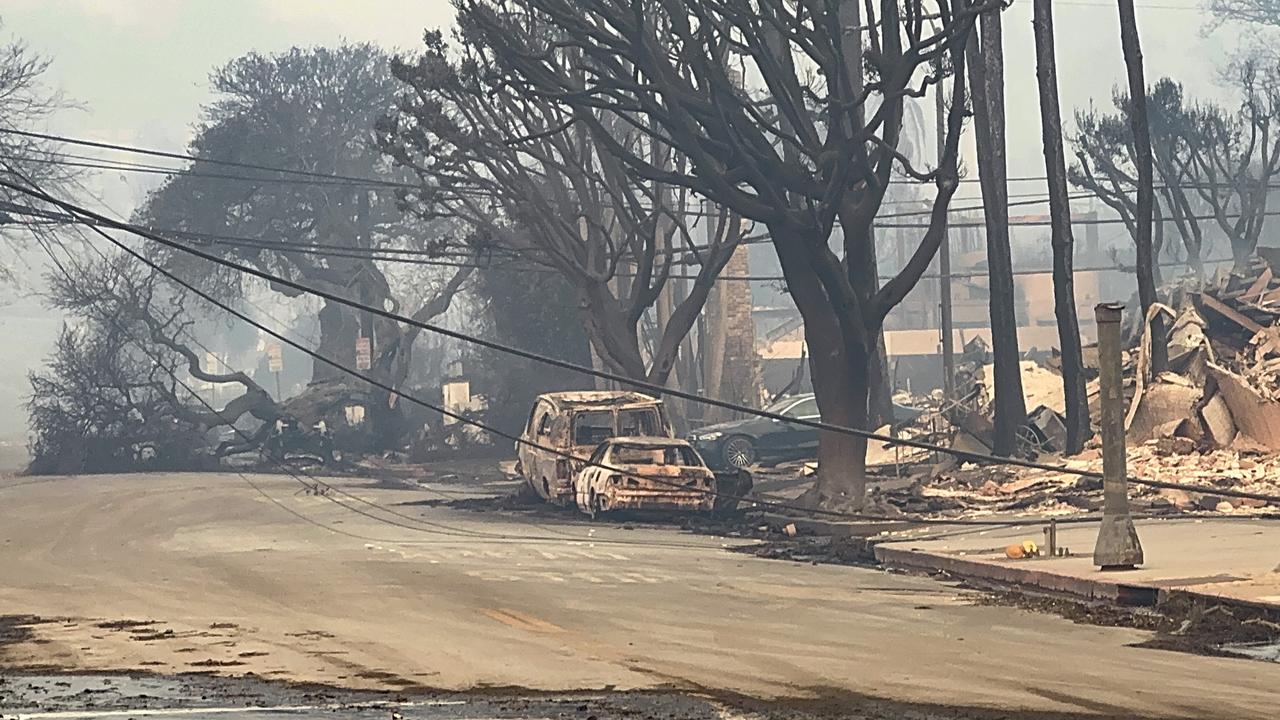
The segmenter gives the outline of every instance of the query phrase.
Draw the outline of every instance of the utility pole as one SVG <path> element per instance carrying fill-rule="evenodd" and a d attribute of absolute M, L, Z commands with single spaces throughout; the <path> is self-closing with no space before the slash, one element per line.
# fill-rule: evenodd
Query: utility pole
<path fill-rule="evenodd" d="M 1095 309 L 1099 340 L 1100 421 L 1103 449 L 1104 502 L 1102 519 L 1092 561 L 1103 570 L 1120 570 L 1131 569 L 1144 562 L 1144 554 L 1130 513 L 1127 485 L 1126 450 L 1120 328 L 1123 304 L 1100 304 Z"/>
<path fill-rule="evenodd" d="M 357 223 L 359 235 L 358 241 L 361 248 L 368 250 L 372 248 L 372 232 L 370 216 L 370 209 L 369 190 L 359 190 L 357 200 Z M 369 339 L 371 356 L 376 351 L 375 344 L 375 316 L 370 312 L 363 310 L 360 314 L 361 335 Z M 371 304 L 371 299 L 362 287 L 361 294 L 361 302 L 365 304 Z"/>
<path fill-rule="evenodd" d="M 954 362 L 952 300 L 951 285 L 951 261 L 948 229 L 944 226 L 942 239 L 939 252 L 940 316 L 944 398 L 951 401 L 954 397 L 954 379 L 955 375 Z M 946 107 L 942 79 L 942 63 L 940 57 L 935 63 L 935 72 L 938 78 L 935 97 L 937 148 L 939 163 L 945 152 L 946 124 Z"/>

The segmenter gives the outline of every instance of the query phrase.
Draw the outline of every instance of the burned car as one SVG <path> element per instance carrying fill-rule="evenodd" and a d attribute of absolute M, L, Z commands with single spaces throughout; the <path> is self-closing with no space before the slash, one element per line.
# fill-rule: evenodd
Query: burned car
<path fill-rule="evenodd" d="M 537 398 L 522 436 L 523 441 L 517 444 L 517 471 L 542 499 L 559 504 L 573 503 L 573 481 L 584 462 L 603 441 L 619 436 L 674 437 L 674 432 L 660 400 L 640 393 L 608 391 L 574 391 L 544 394 Z"/>
<path fill-rule="evenodd" d="M 336 449 L 326 422 L 321 420 L 308 429 L 297 418 L 283 417 L 276 420 L 261 449 L 265 455 L 277 461 L 314 463 L 324 465 L 339 465 L 342 461 L 342 453 Z"/>
<path fill-rule="evenodd" d="M 651 437 L 621 437 L 608 440 L 600 445 L 577 475 L 574 482 L 574 495 L 579 509 L 592 516 L 618 510 L 711 511 L 715 503 L 715 476 L 688 442 L 679 439 Z"/>

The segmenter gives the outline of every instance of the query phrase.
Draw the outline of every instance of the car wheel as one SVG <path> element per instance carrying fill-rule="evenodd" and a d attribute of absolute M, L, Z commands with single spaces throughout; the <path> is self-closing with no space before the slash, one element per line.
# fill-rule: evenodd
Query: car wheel
<path fill-rule="evenodd" d="M 748 467 L 755 463 L 757 459 L 756 449 L 751 439 L 744 436 L 735 436 L 727 439 L 722 446 L 722 460 L 730 467 L 740 469 Z"/>

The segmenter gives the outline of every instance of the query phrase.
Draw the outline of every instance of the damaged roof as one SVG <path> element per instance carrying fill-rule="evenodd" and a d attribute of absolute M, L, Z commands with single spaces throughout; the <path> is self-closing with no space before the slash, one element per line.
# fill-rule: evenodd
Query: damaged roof
<path fill-rule="evenodd" d="M 653 404 L 661 401 L 643 393 L 623 391 L 565 391 L 545 394 L 539 397 L 562 407 L 611 407 L 621 405 L 646 404 Z"/>

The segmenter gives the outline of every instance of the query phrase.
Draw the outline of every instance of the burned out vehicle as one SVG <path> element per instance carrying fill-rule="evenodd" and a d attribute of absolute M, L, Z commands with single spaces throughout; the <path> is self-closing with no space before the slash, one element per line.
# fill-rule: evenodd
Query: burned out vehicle
<path fill-rule="evenodd" d="M 314 463 L 324 465 L 339 465 L 342 461 L 342 454 L 335 448 L 332 435 L 323 419 L 309 429 L 296 419 L 291 417 L 278 418 L 261 448 L 265 455 L 278 461 Z"/>
<path fill-rule="evenodd" d="M 607 391 L 574 391 L 543 394 L 535 403 L 522 436 L 525 441 L 517 444 L 517 471 L 540 497 L 552 503 L 568 504 L 573 502 L 573 481 L 584 462 L 602 442 L 614 437 L 674 437 L 674 432 L 660 400 L 640 393 Z"/>
<path fill-rule="evenodd" d="M 688 442 L 679 439 L 652 437 L 618 437 L 602 442 L 574 479 L 574 495 L 578 508 L 593 517 L 597 514 L 620 510 L 711 511 L 715 503 L 716 483 L 715 476 Z"/>

